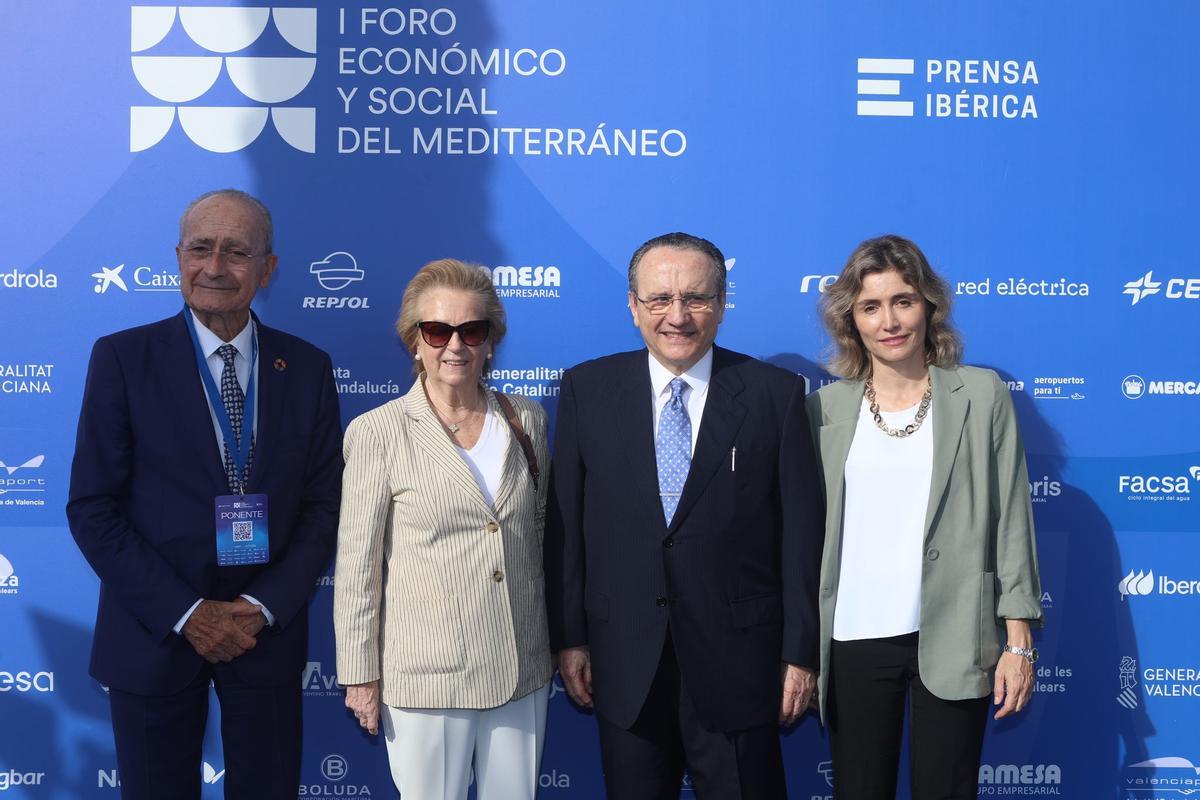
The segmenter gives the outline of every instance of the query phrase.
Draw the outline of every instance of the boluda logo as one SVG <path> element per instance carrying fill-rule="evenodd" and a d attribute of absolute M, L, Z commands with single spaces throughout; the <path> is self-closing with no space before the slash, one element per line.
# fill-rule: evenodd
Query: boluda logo
<path fill-rule="evenodd" d="M 330 254 L 323 259 L 310 263 L 310 271 L 322 288 L 329 292 L 340 292 L 365 278 L 366 272 L 359 267 L 352 254 L 342 251 L 337 251 Z M 362 296 L 305 296 L 300 307 L 315 309 L 369 309 L 369 298 Z"/>
<path fill-rule="evenodd" d="M 499 297 L 558 299 L 561 282 L 561 271 L 557 266 L 551 265 L 527 266 L 499 265 L 491 268 L 481 267 L 490 277 Z"/>
<path fill-rule="evenodd" d="M 341 754 L 330 753 L 322 761 L 320 767 L 322 778 L 331 783 L 319 783 L 307 785 L 300 784 L 298 800 L 317 800 L 317 798 L 338 797 L 372 797 L 371 789 L 368 785 L 342 783 L 350 773 L 348 762 Z"/>
<path fill-rule="evenodd" d="M 1169 300 L 1200 300 L 1200 278 L 1171 277 L 1165 280 L 1155 280 L 1153 276 L 1153 270 L 1149 270 L 1142 276 L 1136 279 L 1125 283 L 1123 293 L 1131 296 L 1131 306 L 1135 306 L 1148 297 L 1161 294 L 1165 298 Z"/>
<path fill-rule="evenodd" d="M 21 272 L 18 268 L 14 268 L 9 272 L 0 273 L 0 288 L 11 289 L 54 289 L 58 287 L 58 277 L 55 273 L 51 273 L 39 268 L 36 272 Z"/>
<path fill-rule="evenodd" d="M 243 149 L 260 137 L 269 117 L 281 138 L 295 149 L 308 153 L 315 152 L 316 108 L 281 105 L 299 95 L 311 82 L 316 66 L 317 8 L 161 6 L 132 6 L 131 19 L 131 65 L 137 81 L 148 94 L 167 105 L 137 105 L 130 107 L 130 152 L 141 152 L 159 143 L 172 128 L 177 112 L 182 131 L 196 144 L 210 152 L 229 153 Z M 191 104 L 215 86 L 223 70 L 239 93 L 259 105 L 224 106 Z M 258 42 L 272 20 L 280 37 L 303 56 L 275 57 L 236 55 Z M 189 40 L 213 55 L 139 55 L 159 45 L 175 27 L 176 18 Z"/>
<path fill-rule="evenodd" d="M 1031 60 L 1007 59 L 927 59 L 922 62 L 912 58 L 885 58 L 870 57 L 857 59 L 857 116 L 873 117 L 980 118 L 1007 119 L 1037 119 L 1039 114 L 1034 93 L 1040 84 L 1035 61 Z"/>
<path fill-rule="evenodd" d="M 19 591 L 20 581 L 11 562 L 0 552 L 0 595 L 16 595 Z"/>

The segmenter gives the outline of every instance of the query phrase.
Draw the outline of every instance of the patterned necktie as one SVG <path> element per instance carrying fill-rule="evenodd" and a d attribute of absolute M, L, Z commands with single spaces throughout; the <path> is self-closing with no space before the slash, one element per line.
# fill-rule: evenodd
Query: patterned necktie
<path fill-rule="evenodd" d="M 238 381 L 234 364 L 237 351 L 232 344 L 223 344 L 217 351 L 223 362 L 220 386 L 221 397 L 232 428 L 235 440 L 240 442 L 244 415 L 244 394 Z M 240 480 L 228 442 L 224 445 L 224 465 L 230 492 L 239 492 L 252 467 L 253 451 L 253 436 L 244 473 Z"/>
<path fill-rule="evenodd" d="M 675 378 L 670 382 L 671 396 L 661 412 L 655 443 L 660 497 L 666 522 L 670 524 L 677 508 L 682 490 L 690 467 L 691 453 L 691 424 L 683 394 L 688 385 L 682 378 Z"/>

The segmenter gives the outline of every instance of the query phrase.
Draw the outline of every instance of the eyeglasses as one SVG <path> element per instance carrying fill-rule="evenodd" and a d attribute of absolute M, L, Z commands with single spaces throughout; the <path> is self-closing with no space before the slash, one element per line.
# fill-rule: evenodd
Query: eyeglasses
<path fill-rule="evenodd" d="M 266 253 L 251 253 L 239 248 L 222 249 L 214 251 L 213 248 L 203 245 L 195 245 L 188 247 L 180 247 L 186 261 L 195 263 L 200 262 L 209 262 L 214 252 L 228 265 L 236 267 L 244 267 Z"/>
<path fill-rule="evenodd" d="M 648 312 L 654 315 L 662 315 L 668 313 L 676 301 L 680 301 L 686 310 L 692 313 L 702 313 L 712 311 L 713 307 L 713 302 L 718 297 L 718 293 L 689 293 L 681 295 L 657 295 L 645 298 L 634 295 L 638 301 L 644 305 Z"/>
<path fill-rule="evenodd" d="M 484 344 L 488 339 L 491 324 L 489 320 L 473 320 L 455 326 L 435 321 L 423 321 L 416 324 L 424 341 L 431 347 L 438 348 L 447 346 L 456 332 L 464 344 L 474 347 Z"/>

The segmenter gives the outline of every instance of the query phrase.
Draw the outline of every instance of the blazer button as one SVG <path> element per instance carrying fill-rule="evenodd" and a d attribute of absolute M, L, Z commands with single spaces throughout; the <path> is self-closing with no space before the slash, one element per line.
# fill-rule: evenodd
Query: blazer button
<path fill-rule="evenodd" d="M 498 583 L 503 581 L 504 576 L 501 570 L 495 570 L 492 576 L 493 581 Z"/>
<path fill-rule="evenodd" d="M 658 596 L 655 601 L 656 606 L 663 607 L 667 606 L 668 602 L 666 597 Z"/>
<path fill-rule="evenodd" d="M 927 559 L 931 561 L 937 560 L 940 554 L 938 549 L 930 547 L 927 553 Z"/>
<path fill-rule="evenodd" d="M 668 549 L 672 548 L 674 544 L 673 539 L 667 538 L 663 543 L 664 548 Z"/>
<path fill-rule="evenodd" d="M 499 525 L 494 521 L 489 521 L 486 526 L 486 530 L 490 533 L 496 533 L 499 529 Z"/>

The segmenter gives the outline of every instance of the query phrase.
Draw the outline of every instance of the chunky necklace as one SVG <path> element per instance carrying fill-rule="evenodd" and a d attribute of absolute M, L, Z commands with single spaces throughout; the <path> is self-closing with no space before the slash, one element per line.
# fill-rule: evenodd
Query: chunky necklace
<path fill-rule="evenodd" d="M 932 387 L 931 378 L 927 379 L 927 387 L 922 397 L 913 422 L 900 429 L 889 428 L 883 420 L 877 400 L 872 378 L 868 377 L 865 384 L 865 395 L 869 405 L 869 409 L 873 416 L 875 423 L 879 429 L 890 436 L 898 438 L 908 437 L 920 429 L 928 413 L 932 397 Z"/>

